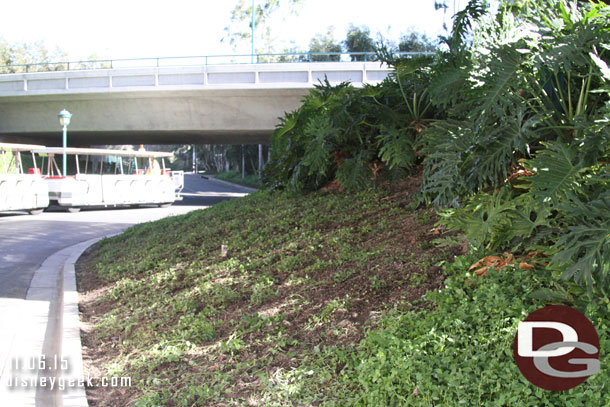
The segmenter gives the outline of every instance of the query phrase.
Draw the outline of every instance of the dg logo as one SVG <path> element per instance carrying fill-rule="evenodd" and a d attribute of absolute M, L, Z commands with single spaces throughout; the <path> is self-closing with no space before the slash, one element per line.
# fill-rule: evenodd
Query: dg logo
<path fill-rule="evenodd" d="M 577 386 L 582 383 L 590 376 L 600 372 L 599 352 L 600 346 L 598 336 L 594 327 L 587 317 L 575 309 L 565 306 L 551 305 L 535 311 L 519 324 L 513 347 L 515 361 L 521 372 L 531 383 L 543 389 L 555 391 L 566 390 Z"/>

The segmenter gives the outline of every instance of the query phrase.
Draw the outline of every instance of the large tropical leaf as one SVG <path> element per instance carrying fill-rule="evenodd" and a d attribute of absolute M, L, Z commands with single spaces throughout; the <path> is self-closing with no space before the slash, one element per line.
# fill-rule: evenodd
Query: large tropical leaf
<path fill-rule="evenodd" d="M 311 118 L 305 127 L 305 135 L 310 142 L 306 145 L 305 154 L 302 160 L 303 165 L 308 168 L 308 175 L 322 176 L 326 175 L 327 169 L 331 161 L 330 157 L 332 150 L 331 137 L 336 130 L 330 125 L 330 118 L 326 115 L 321 115 Z"/>
<path fill-rule="evenodd" d="M 581 181 L 578 175 L 582 168 L 578 158 L 576 149 L 560 142 L 549 142 L 543 144 L 546 148 L 538 152 L 535 158 L 524 161 L 525 166 L 530 170 L 536 174 L 526 179 L 530 182 L 529 189 L 533 199 L 538 202 L 557 205 L 559 203 L 574 191 L 579 189 L 581 185 Z"/>
<path fill-rule="evenodd" d="M 473 148 L 473 152 L 468 163 L 468 184 L 475 190 L 489 184 L 496 186 L 505 180 L 509 172 L 509 166 L 516 163 L 519 158 L 529 155 L 530 143 L 536 139 L 535 127 L 539 122 L 537 115 L 526 120 L 525 111 L 522 105 L 514 108 L 515 113 L 511 120 L 499 123 L 494 126 L 488 126 L 485 132 L 481 131 Z"/>
<path fill-rule="evenodd" d="M 510 228 L 515 211 L 515 202 L 510 199 L 510 191 L 505 188 L 491 195 L 480 193 L 472 197 L 465 207 L 452 210 L 444 215 L 441 224 L 446 224 L 452 229 L 464 231 L 468 237 L 469 241 L 473 244 L 480 247 L 486 246 L 493 249 L 498 249 L 499 245 L 510 239 L 502 238 L 498 238 L 497 234 L 505 234 Z"/>
<path fill-rule="evenodd" d="M 367 151 L 363 150 L 357 156 L 345 159 L 337 170 L 336 178 L 343 186 L 346 190 L 354 192 L 368 187 L 372 185 L 373 174 L 368 165 L 371 157 L 371 153 Z"/>
<path fill-rule="evenodd" d="M 467 67 L 456 63 L 448 62 L 436 67 L 435 72 L 430 81 L 429 92 L 432 101 L 435 105 L 444 107 L 451 106 L 457 102 L 461 96 L 461 92 L 463 88 L 468 86 L 466 82 L 468 78 Z"/>
<path fill-rule="evenodd" d="M 456 53 L 468 43 L 468 36 L 471 34 L 473 26 L 477 20 L 481 18 L 486 13 L 488 6 L 488 2 L 483 0 L 470 0 L 464 9 L 455 14 L 452 33 L 449 43 L 452 52 Z"/>
<path fill-rule="evenodd" d="M 391 128 L 391 129 L 382 128 L 382 132 L 377 138 L 379 149 L 380 159 L 391 169 L 397 167 L 409 168 L 414 164 L 416 157 L 414 146 L 414 138 L 409 130 L 404 128 L 402 129 Z"/>
<path fill-rule="evenodd" d="M 279 119 L 279 123 L 276 127 L 274 134 L 275 138 L 281 138 L 287 133 L 294 129 L 298 122 L 298 112 L 290 112 L 285 114 L 285 116 Z"/>
<path fill-rule="evenodd" d="M 501 46 L 491 50 L 492 57 L 484 59 L 486 65 L 481 67 L 481 72 L 475 73 L 472 79 L 480 84 L 474 95 L 481 103 L 477 105 L 473 113 L 476 120 L 483 116 L 492 113 L 497 117 L 503 117 L 507 113 L 506 109 L 515 105 L 518 100 L 515 90 L 521 85 L 519 75 L 525 55 L 529 51 L 519 48 L 519 44 L 511 44 Z"/>
<path fill-rule="evenodd" d="M 420 191 L 422 201 L 439 206 L 458 206 L 460 198 L 466 191 L 463 166 L 474 140 L 472 129 L 472 122 L 466 121 L 446 120 L 433 123 L 426 131 L 418 144 L 419 149 L 426 156 L 425 161 L 424 177 Z"/>
<path fill-rule="evenodd" d="M 552 263 L 566 266 L 562 277 L 567 278 L 573 277 L 578 281 L 585 282 L 591 287 L 594 277 L 604 289 L 608 289 L 610 261 L 610 196 L 588 203 L 583 203 L 573 199 L 571 204 L 564 204 L 562 210 L 569 211 L 573 220 L 573 225 L 567 228 L 567 232 L 560 237 L 555 245 L 557 253 L 552 259 Z"/>

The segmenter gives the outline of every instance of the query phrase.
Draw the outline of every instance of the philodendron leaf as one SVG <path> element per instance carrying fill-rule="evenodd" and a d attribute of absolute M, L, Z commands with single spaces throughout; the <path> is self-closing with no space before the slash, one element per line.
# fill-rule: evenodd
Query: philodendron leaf
<path fill-rule="evenodd" d="M 556 205 L 572 191 L 579 187 L 579 179 L 578 174 L 582 168 L 576 157 L 576 151 L 564 143 L 556 142 L 552 143 L 544 143 L 546 148 L 540 151 L 533 160 L 523 160 L 527 168 L 536 174 L 528 179 L 530 183 L 529 188 L 534 200 L 541 204 L 547 204 L 551 203 Z"/>
<path fill-rule="evenodd" d="M 395 167 L 402 167 L 409 168 L 415 161 L 416 156 L 415 154 L 413 137 L 404 129 L 383 129 L 383 132 L 377 138 L 378 144 L 380 148 L 379 151 L 381 160 L 391 169 Z"/>
<path fill-rule="evenodd" d="M 554 247 L 558 250 L 552 259 L 551 264 L 566 265 L 562 278 L 573 278 L 577 281 L 586 282 L 590 288 L 593 277 L 597 272 L 597 281 L 603 285 L 603 280 L 607 280 L 610 273 L 610 199 L 601 199 L 591 202 L 578 204 L 570 208 L 574 226 L 569 226 L 564 234 L 559 238 Z M 566 210 L 568 206 L 559 209 Z"/>

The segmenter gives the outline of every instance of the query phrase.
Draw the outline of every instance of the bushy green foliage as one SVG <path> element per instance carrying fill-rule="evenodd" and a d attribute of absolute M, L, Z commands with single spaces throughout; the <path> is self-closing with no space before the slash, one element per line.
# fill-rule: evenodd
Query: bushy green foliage
<path fill-rule="evenodd" d="M 418 33 L 412 30 L 411 30 L 406 33 L 402 34 L 398 46 L 398 50 L 402 52 L 433 52 L 437 50 L 437 45 L 434 40 L 427 37 L 425 33 L 423 34 Z"/>
<path fill-rule="evenodd" d="M 562 0 L 516 4 L 501 3 L 495 15 L 488 10 L 485 1 L 471 0 L 465 9 L 456 15 L 452 35 L 444 40 L 449 48 L 437 58 L 395 61 L 385 49 L 379 51 L 381 59 L 395 66 L 394 74 L 380 85 L 356 89 L 345 83 L 332 88 L 327 82 L 313 90 L 298 111 L 287 114 L 273 136 L 273 157 L 264 177 L 266 186 L 306 191 L 318 189 L 336 178 L 348 191 L 370 186 L 384 170 L 405 171 L 423 159 L 424 175 L 418 202 L 456 208 L 446 213 L 446 225 L 466 232 L 474 244 L 497 250 L 521 250 L 542 244 L 553 257 L 551 264 L 567 276 L 591 286 L 595 280 L 607 288 L 609 272 L 607 247 L 610 243 L 605 225 L 610 224 L 610 212 L 602 211 L 608 200 L 610 146 L 610 5 Z"/>
<path fill-rule="evenodd" d="M 375 42 L 370 35 L 370 30 L 367 26 L 358 27 L 351 24 L 349 25 L 344 44 L 348 52 L 375 52 Z M 351 61 L 364 61 L 365 59 L 363 55 L 351 54 Z"/>
<path fill-rule="evenodd" d="M 336 178 L 348 191 L 370 186 L 382 176 L 397 177 L 417 163 L 418 157 L 415 151 L 415 144 L 419 135 L 436 112 L 429 102 L 427 91 L 428 72 L 424 66 L 431 61 L 425 58 L 425 64 L 418 61 L 394 61 L 397 69 L 393 75 L 376 86 L 366 85 L 362 88 L 356 88 L 345 82 L 333 87 L 326 81 L 316 86 L 305 98 L 302 107 L 283 116 L 272 138 L 271 159 L 263 172 L 263 182 L 267 187 L 306 191 L 317 190 Z"/>
<path fill-rule="evenodd" d="M 609 7 L 602 4 L 592 5 L 558 0 L 545 3 L 549 7 L 530 1 L 521 9 L 515 6 L 501 8 L 497 15 L 481 14 L 477 1 L 472 1 L 463 16 L 480 21 L 469 47 L 465 47 L 457 32 L 466 25 L 458 19 L 454 30 L 453 46 L 434 70 L 431 82 L 430 93 L 435 104 L 448 107 L 450 112 L 447 120 L 436 122 L 423 138 L 420 146 L 426 157 L 426 176 L 422 190 L 424 201 L 442 205 L 457 205 L 461 197 L 488 187 L 500 187 L 511 171 L 510 165 L 517 165 L 520 159 L 531 159 L 549 146 L 540 142 L 561 141 L 572 154 L 587 156 L 584 165 L 596 165 L 608 150 L 608 103 L 609 78 L 606 70 L 610 56 L 607 49 L 610 38 Z M 553 162 L 548 162 L 548 168 L 554 171 Z"/>
<path fill-rule="evenodd" d="M 458 207 L 445 212 L 444 223 L 453 228 L 464 230 L 473 244 L 496 250 L 532 249 L 540 244 L 552 258 L 551 266 L 560 270 L 563 277 L 573 277 L 591 287 L 595 280 L 604 291 L 608 289 L 610 256 L 605 248 L 610 244 L 608 200 L 610 147 L 609 108 L 610 77 L 608 73 L 610 34 L 610 8 L 602 3 L 587 5 L 558 0 L 543 9 L 533 3 L 526 8 L 501 9 L 497 15 L 483 20 L 475 33 L 472 47 L 460 52 L 468 54 L 467 62 L 456 70 L 466 77 L 456 95 L 448 97 L 454 101 L 447 120 L 435 122 L 420 143 L 425 156 L 425 176 L 422 188 L 422 199 L 429 203 Z M 433 77 L 430 94 L 436 95 L 438 82 Z M 441 104 L 437 97 L 432 101 Z"/>
<path fill-rule="evenodd" d="M 40 71 L 49 71 L 65 69 L 65 64 L 57 61 L 66 61 L 67 53 L 59 48 L 50 51 L 44 41 L 38 41 L 30 43 L 10 43 L 0 36 L 0 73 L 5 74 L 26 72 L 25 64 L 38 64 L 33 66 L 28 67 L 27 71 L 31 72 Z M 90 59 L 97 59 L 93 54 Z M 88 68 L 83 65 L 83 69 Z"/>
<path fill-rule="evenodd" d="M 313 62 L 332 61 L 337 62 L 341 59 L 339 54 L 343 51 L 341 44 L 335 40 L 332 31 L 330 30 L 324 35 L 318 34 L 311 39 L 309 45 L 309 52 L 315 54 L 311 56 L 311 61 Z M 324 55 L 324 53 L 333 53 L 337 55 Z"/>

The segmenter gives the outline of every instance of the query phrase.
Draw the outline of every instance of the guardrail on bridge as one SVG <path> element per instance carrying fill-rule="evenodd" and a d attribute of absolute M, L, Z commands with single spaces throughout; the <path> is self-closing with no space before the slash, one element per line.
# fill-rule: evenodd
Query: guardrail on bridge
<path fill-rule="evenodd" d="M 294 53 L 271 53 L 255 54 L 189 56 L 122 59 L 102 59 L 79 61 L 45 62 L 0 66 L 0 74 L 59 71 L 106 69 L 145 67 L 151 67 L 201 65 L 271 63 L 333 62 L 372 62 L 378 60 L 377 53 L 371 52 L 334 53 L 310 52 L 303 53 L 298 52 Z M 396 52 L 394 56 L 406 58 L 415 57 L 423 55 L 433 55 L 433 52 Z"/>

